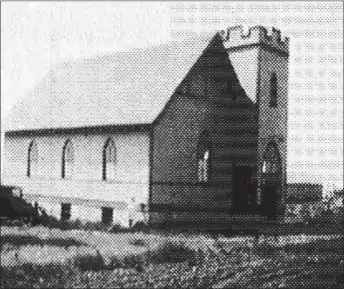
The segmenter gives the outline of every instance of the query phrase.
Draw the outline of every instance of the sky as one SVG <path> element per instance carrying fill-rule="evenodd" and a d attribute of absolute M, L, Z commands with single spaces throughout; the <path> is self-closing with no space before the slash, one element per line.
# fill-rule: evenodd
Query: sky
<path fill-rule="evenodd" d="M 193 33 L 212 33 L 236 25 L 244 25 L 244 28 L 259 25 L 280 29 L 283 36 L 290 37 L 288 152 L 288 182 L 302 182 L 323 183 L 326 192 L 343 187 L 343 3 L 337 2 L 171 2 L 48 2 L 1 2 L 1 123 L 5 120 L 13 106 L 25 96 L 43 77 L 53 65 L 63 61 L 115 51 L 123 51 L 138 47 L 146 47 L 186 37 Z M 3 156 L 3 144 L 4 132 L 1 128 L 1 156 Z"/>

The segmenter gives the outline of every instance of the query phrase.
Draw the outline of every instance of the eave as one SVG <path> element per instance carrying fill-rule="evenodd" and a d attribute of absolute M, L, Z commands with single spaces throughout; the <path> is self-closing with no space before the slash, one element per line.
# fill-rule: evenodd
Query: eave
<path fill-rule="evenodd" d="M 92 126 L 78 127 L 56 128 L 37 129 L 19 130 L 14 130 L 5 132 L 5 137 L 14 136 L 46 136 L 53 135 L 76 134 L 89 134 L 120 133 L 143 132 L 149 132 L 152 126 L 149 122 L 144 124 L 135 124 L 113 125 L 106 125 Z"/>

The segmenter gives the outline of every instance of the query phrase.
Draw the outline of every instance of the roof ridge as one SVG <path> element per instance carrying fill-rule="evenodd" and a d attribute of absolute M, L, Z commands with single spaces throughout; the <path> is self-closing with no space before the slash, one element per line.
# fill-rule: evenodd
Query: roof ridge
<path fill-rule="evenodd" d="M 152 123 L 160 113 L 173 94 L 175 90 L 209 44 L 211 37 L 193 34 L 184 39 L 177 39 L 145 47 L 137 47 L 121 51 L 109 52 L 63 61 L 52 66 L 43 78 L 27 94 L 31 96 L 23 99 L 14 109 L 8 130 L 33 130 L 53 126 L 64 127 L 107 125 L 117 125 L 141 123 Z"/>

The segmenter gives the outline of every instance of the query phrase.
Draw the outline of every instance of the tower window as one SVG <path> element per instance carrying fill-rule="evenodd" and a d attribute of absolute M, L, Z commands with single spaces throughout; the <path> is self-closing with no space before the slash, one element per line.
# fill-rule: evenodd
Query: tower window
<path fill-rule="evenodd" d="M 71 178 L 73 173 L 74 157 L 74 152 L 72 142 L 69 140 L 67 140 L 63 148 L 62 163 L 62 178 L 65 179 Z"/>
<path fill-rule="evenodd" d="M 115 145 L 113 141 L 114 140 L 108 139 L 105 144 L 103 152 L 103 180 L 113 180 L 115 175 L 116 151 L 115 146 Z"/>
<path fill-rule="evenodd" d="M 278 85 L 276 73 L 273 73 L 270 80 L 270 99 L 269 106 L 272 107 L 277 107 L 277 103 L 278 93 L 277 89 Z"/>
<path fill-rule="evenodd" d="M 201 182 L 208 182 L 210 178 L 210 164 L 211 152 L 210 145 L 209 136 L 208 132 L 203 132 L 200 137 L 198 147 L 197 157 L 198 165 L 198 181 Z"/>
<path fill-rule="evenodd" d="M 37 143 L 34 141 L 32 141 L 29 146 L 28 153 L 28 157 L 27 172 L 27 176 L 30 177 L 37 174 L 38 164 L 38 150 Z"/>

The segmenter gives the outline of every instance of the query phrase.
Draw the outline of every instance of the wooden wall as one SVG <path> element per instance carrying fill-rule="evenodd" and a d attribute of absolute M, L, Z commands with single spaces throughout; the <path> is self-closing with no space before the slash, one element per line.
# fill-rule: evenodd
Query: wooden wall
<path fill-rule="evenodd" d="M 241 86 L 220 39 L 215 37 L 178 88 L 163 112 L 154 124 L 152 146 L 152 168 L 150 198 L 150 220 L 152 224 L 161 223 L 172 219 L 178 221 L 179 216 L 189 215 L 197 218 L 214 219 L 219 218 L 214 215 L 226 217 L 231 209 L 232 167 L 236 165 L 248 165 L 256 167 L 257 158 L 258 110 L 255 103 L 246 95 Z M 211 165 L 211 180 L 206 184 L 198 182 L 197 146 L 200 134 L 205 130 L 209 131 L 212 144 Z"/>

